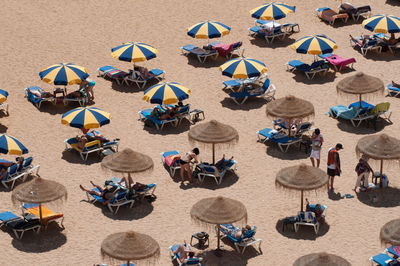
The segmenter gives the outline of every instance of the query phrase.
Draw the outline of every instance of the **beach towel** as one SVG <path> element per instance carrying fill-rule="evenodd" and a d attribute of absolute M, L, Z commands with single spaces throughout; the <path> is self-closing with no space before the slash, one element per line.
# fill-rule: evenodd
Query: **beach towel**
<path fill-rule="evenodd" d="M 342 69 L 346 66 L 352 63 L 354 63 L 356 62 L 355 58 L 342 58 L 339 56 L 334 54 L 329 57 L 325 57 L 326 60 L 333 65 L 334 65 L 340 68 L 338 69 Z"/>
<path fill-rule="evenodd" d="M 225 57 L 227 55 L 233 50 L 234 44 L 229 44 L 231 45 L 222 43 L 220 44 L 218 44 L 214 46 L 214 49 L 218 52 L 220 56 Z"/>
<path fill-rule="evenodd" d="M 181 156 L 179 154 L 177 155 L 170 155 L 165 157 L 165 159 L 164 159 L 166 164 L 170 167 L 176 160 L 180 159 Z"/>

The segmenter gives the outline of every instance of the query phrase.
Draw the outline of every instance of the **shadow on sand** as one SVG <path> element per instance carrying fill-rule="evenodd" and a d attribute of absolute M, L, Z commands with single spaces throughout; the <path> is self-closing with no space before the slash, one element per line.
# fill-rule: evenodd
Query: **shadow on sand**
<path fill-rule="evenodd" d="M 276 49 L 275 48 L 287 47 L 294 43 L 296 41 L 295 39 L 290 37 L 288 38 L 284 38 L 283 40 L 275 38 L 273 43 L 267 43 L 264 38 L 258 37 L 254 37 L 254 38 L 250 40 L 251 44 L 261 47 Z"/>
<path fill-rule="evenodd" d="M 346 132 L 360 135 L 373 134 L 374 134 L 381 131 L 387 126 L 391 125 L 393 124 L 385 119 L 379 118 L 375 123 L 366 121 L 362 122 L 359 127 L 354 127 L 351 123 L 351 122 L 344 119 L 339 118 L 338 120 L 337 127 L 341 130 Z"/>
<path fill-rule="evenodd" d="M 282 152 L 277 145 L 277 144 L 269 140 L 268 139 L 265 143 L 266 147 L 267 145 L 266 153 L 267 155 L 284 160 L 293 160 L 304 159 L 309 157 L 309 153 L 307 153 L 303 151 L 299 148 L 299 144 L 295 144 L 290 146 L 287 152 Z"/>
<path fill-rule="evenodd" d="M 241 266 L 246 265 L 248 264 L 248 260 L 259 255 L 259 252 L 252 245 L 251 247 L 247 247 L 244 253 L 245 254 L 240 254 L 234 250 L 223 250 L 222 255 L 223 256 L 218 256 L 216 255 L 214 250 L 210 250 L 206 251 L 205 258 L 205 265 L 224 265 Z M 223 239 L 224 240 L 222 240 L 225 244 L 227 240 Z"/>
<path fill-rule="evenodd" d="M 221 105 L 232 110 L 242 110 L 249 111 L 253 109 L 258 109 L 268 103 L 268 102 L 265 98 L 257 97 L 248 98 L 244 103 L 240 105 L 236 103 L 228 96 L 221 101 Z M 241 99 L 238 101 L 241 102 Z"/>
<path fill-rule="evenodd" d="M 386 188 L 381 188 L 371 189 L 365 192 L 361 192 L 356 194 L 357 197 L 359 201 L 369 206 L 374 207 L 380 208 L 385 207 L 383 208 L 392 207 L 396 207 L 400 206 L 400 189 L 398 188 L 392 187 L 388 187 Z"/>
<path fill-rule="evenodd" d="M 142 124 L 144 124 L 143 129 L 149 133 L 149 134 L 158 135 L 167 135 L 180 134 L 189 130 L 191 125 L 191 124 L 187 119 L 183 119 L 178 125 L 179 126 L 175 127 L 171 124 L 167 124 L 160 130 L 157 129 L 154 124 L 151 120 L 147 120 Z"/>
<path fill-rule="evenodd" d="M 99 163 L 101 160 L 100 155 L 96 154 L 98 153 L 90 154 L 85 162 L 80 156 L 78 152 L 72 149 L 62 150 L 62 155 L 61 159 L 62 159 L 70 163 L 77 164 L 90 165 L 95 163 Z"/>
<path fill-rule="evenodd" d="M 320 225 L 319 229 L 318 234 L 315 234 L 314 228 L 312 226 L 308 226 L 300 225 L 297 234 L 294 230 L 294 226 L 293 228 L 292 225 L 288 225 L 284 227 L 283 223 L 284 219 L 281 219 L 277 221 L 276 226 L 276 230 L 282 235 L 288 238 L 293 239 L 311 240 L 315 240 L 319 237 L 323 236 L 324 235 L 329 231 L 330 227 L 330 225 L 326 223 L 325 219 L 320 220 Z"/>

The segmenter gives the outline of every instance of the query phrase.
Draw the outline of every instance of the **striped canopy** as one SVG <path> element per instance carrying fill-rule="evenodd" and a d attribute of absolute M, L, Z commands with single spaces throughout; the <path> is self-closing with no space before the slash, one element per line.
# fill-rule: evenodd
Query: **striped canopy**
<path fill-rule="evenodd" d="M 367 29 L 373 32 L 380 33 L 396 33 L 400 32 L 400 19 L 391 15 L 375 15 L 370 18 L 366 19 L 362 22 L 362 26 Z"/>
<path fill-rule="evenodd" d="M 13 137 L 5 134 L 0 134 L 0 153 L 14 155 L 20 155 L 28 153 L 28 150 L 20 141 Z"/>
<path fill-rule="evenodd" d="M 264 63 L 254 59 L 246 58 L 235 58 L 223 64 L 219 68 L 223 75 L 228 76 L 232 78 L 239 79 L 245 79 L 259 76 L 263 74 L 268 71 Z"/>
<path fill-rule="evenodd" d="M 173 104 L 188 98 L 190 96 L 191 90 L 175 82 L 163 82 L 153 86 L 146 90 L 142 99 L 148 102 L 158 104 Z"/>
<path fill-rule="evenodd" d="M 276 2 L 271 2 L 273 3 L 265 4 L 250 11 L 251 16 L 258 19 L 267 20 L 278 20 L 282 18 L 286 17 L 287 14 L 296 12 L 295 11 L 295 6 L 290 6 L 282 3 Z"/>
<path fill-rule="evenodd" d="M 58 85 L 62 85 L 67 86 L 65 85 L 79 84 L 89 76 L 87 72 L 86 68 L 69 63 L 59 63 L 46 68 L 39 73 L 40 78 L 45 82 L 51 84 Z"/>
<path fill-rule="evenodd" d="M 143 43 L 133 42 L 129 42 L 131 43 L 126 43 L 124 44 L 111 49 L 111 55 L 112 57 L 122 61 L 131 62 L 140 62 L 148 60 L 155 58 L 158 53 L 157 49 L 147 44 Z"/>
<path fill-rule="evenodd" d="M 8 96 L 8 92 L 4 90 L 1 90 L 0 88 L 0 103 L 2 103 L 6 101 Z"/>
<path fill-rule="evenodd" d="M 187 34 L 192 37 L 194 38 L 201 39 L 208 39 L 221 37 L 226 35 L 229 34 L 231 28 L 221 23 L 217 22 L 209 21 L 204 21 L 206 22 L 201 22 L 194 25 L 187 29 Z"/>
<path fill-rule="evenodd" d="M 104 125 L 109 124 L 112 117 L 111 114 L 101 110 L 95 107 L 80 107 L 69 111 L 62 115 L 62 121 L 61 119 L 62 124 L 69 125 L 69 126 L 81 129 L 87 129 L 98 128 Z"/>
<path fill-rule="evenodd" d="M 298 53 L 307 54 L 318 55 L 322 54 L 331 53 L 336 49 L 338 48 L 337 44 L 335 42 L 324 35 L 315 35 L 313 36 L 306 36 L 298 40 L 293 44 L 290 47 Z"/>

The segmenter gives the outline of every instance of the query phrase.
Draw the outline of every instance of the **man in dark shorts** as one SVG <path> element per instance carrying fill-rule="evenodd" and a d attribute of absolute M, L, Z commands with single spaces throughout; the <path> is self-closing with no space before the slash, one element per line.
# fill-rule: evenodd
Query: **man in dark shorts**
<path fill-rule="evenodd" d="M 343 149 L 343 145 L 339 143 L 334 147 L 329 149 L 328 153 L 327 168 L 327 173 L 329 177 L 328 184 L 328 190 L 334 190 L 333 185 L 335 176 L 340 176 L 341 171 L 340 164 L 340 159 L 338 151 L 342 149 Z"/>

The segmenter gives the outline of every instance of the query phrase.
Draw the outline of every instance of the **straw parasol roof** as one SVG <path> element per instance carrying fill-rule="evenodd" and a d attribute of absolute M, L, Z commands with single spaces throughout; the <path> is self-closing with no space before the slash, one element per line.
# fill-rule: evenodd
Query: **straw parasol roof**
<path fill-rule="evenodd" d="M 313 116 L 314 114 L 314 107 L 312 103 L 306 100 L 301 99 L 291 95 L 289 95 L 284 97 L 268 103 L 266 107 L 266 112 L 267 116 L 274 118 L 293 119 L 301 119 Z"/>
<path fill-rule="evenodd" d="M 50 202 L 64 198 L 67 199 L 67 191 L 64 185 L 52 180 L 44 179 L 40 177 L 35 177 L 30 181 L 22 184 L 16 187 L 12 192 L 12 200 L 13 202 L 38 203 L 46 203 Z"/>
<path fill-rule="evenodd" d="M 108 236 L 104 239 L 101 245 L 101 252 L 102 256 L 108 258 L 112 260 L 131 261 L 154 259 L 158 258 L 160 251 L 160 247 L 156 240 L 149 236 L 145 234 L 138 233 L 133 231 L 116 233 L 115 233 Z"/>
<path fill-rule="evenodd" d="M 389 136 L 386 134 L 379 134 L 377 135 L 373 135 L 364 137 L 359 140 L 356 146 L 356 151 L 358 155 L 363 154 L 370 158 L 377 160 L 400 160 L 400 140 L 396 138 Z"/>
<path fill-rule="evenodd" d="M 362 95 L 360 94 L 379 93 L 383 93 L 385 88 L 383 81 L 381 79 L 359 72 L 354 75 L 347 77 L 343 79 L 338 83 L 336 87 L 338 92 L 342 92 L 344 93 Z"/>
<path fill-rule="evenodd" d="M 391 221 L 390 221 L 384 225 L 381 229 L 380 234 L 380 238 L 382 242 L 391 245 L 396 246 L 400 246 L 400 219 L 396 219 Z"/>
<path fill-rule="evenodd" d="M 217 197 L 205 198 L 199 201 L 195 204 L 193 206 L 190 213 L 192 218 L 202 223 L 215 224 L 223 224 L 232 223 L 244 220 L 247 223 L 247 211 L 245 206 L 239 201 L 232 199 L 220 196 Z"/>
<path fill-rule="evenodd" d="M 314 253 L 303 256 L 299 258 L 294 262 L 293 266 L 351 266 L 351 264 L 345 259 L 341 257 L 336 255 L 323 252 L 319 253 Z"/>
<path fill-rule="evenodd" d="M 150 157 L 146 155 L 132 150 L 133 149 L 126 148 L 121 151 L 105 157 L 101 163 L 102 167 L 118 173 L 130 173 L 143 172 L 149 170 L 153 168 L 153 161 Z"/>
<path fill-rule="evenodd" d="M 213 144 L 234 143 L 238 141 L 239 137 L 237 130 L 230 126 L 219 122 L 215 120 L 213 120 L 206 122 L 202 123 L 190 128 L 188 136 L 189 137 L 189 141 Z"/>
<path fill-rule="evenodd" d="M 328 177 L 326 173 L 321 169 L 303 164 L 287 167 L 280 170 L 277 174 L 275 184 L 289 189 L 302 190 L 315 190 L 324 186 L 328 183 Z"/>

